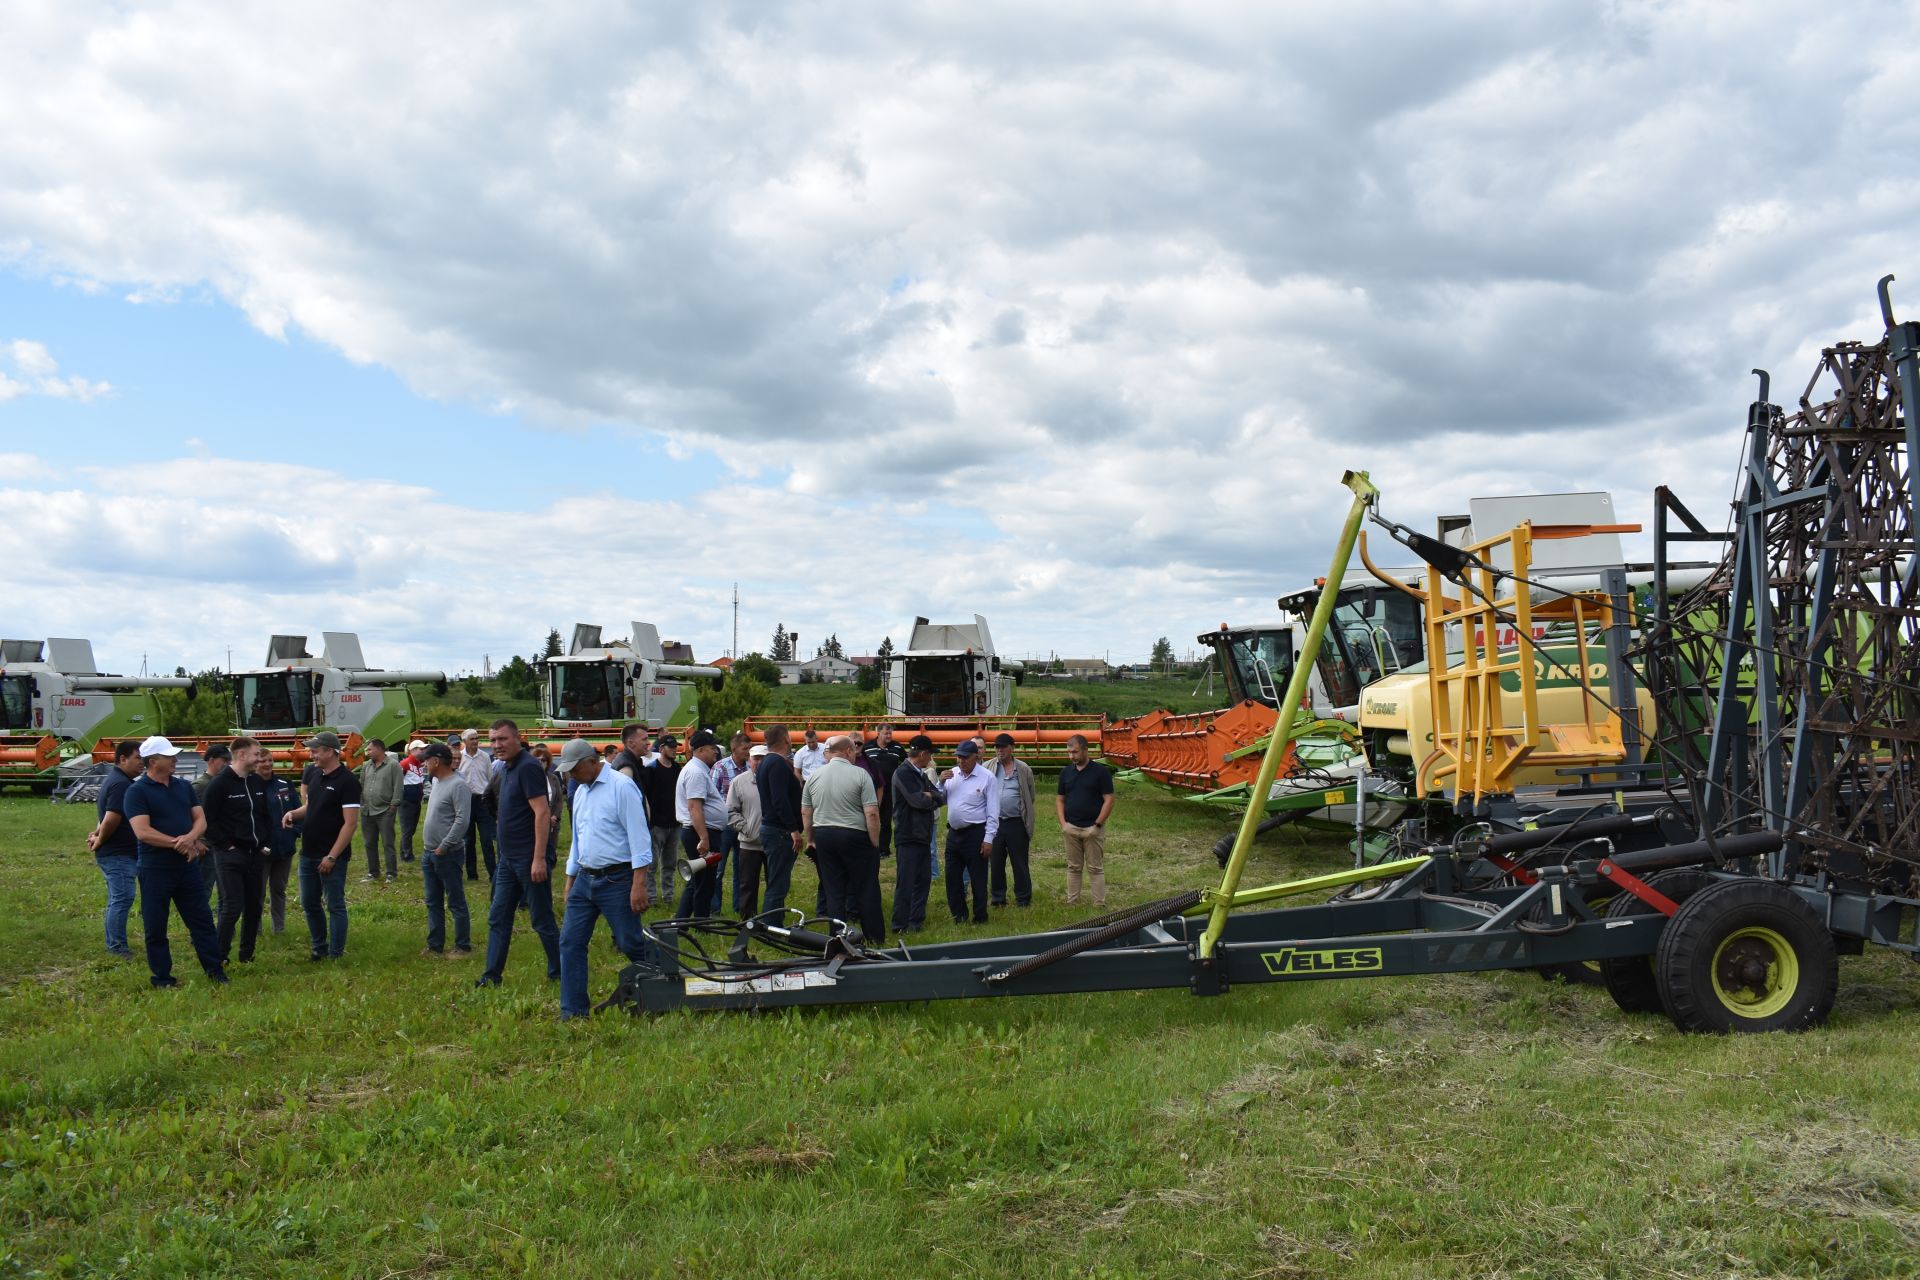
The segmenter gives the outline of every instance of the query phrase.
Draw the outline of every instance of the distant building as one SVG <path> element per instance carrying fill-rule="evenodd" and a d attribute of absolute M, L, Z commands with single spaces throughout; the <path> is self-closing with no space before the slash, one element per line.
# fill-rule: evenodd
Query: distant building
<path fill-rule="evenodd" d="M 851 683 L 857 676 L 859 668 L 854 661 L 823 654 L 796 665 L 799 671 L 805 673 L 804 678 L 808 683 Z"/>
<path fill-rule="evenodd" d="M 723 656 L 705 665 L 710 665 L 722 670 L 730 670 L 733 664 L 733 659 L 730 657 Z"/>
<path fill-rule="evenodd" d="M 1085 680 L 1104 680 L 1110 678 L 1112 670 L 1104 658 L 1064 658 L 1060 660 L 1065 678 Z"/>

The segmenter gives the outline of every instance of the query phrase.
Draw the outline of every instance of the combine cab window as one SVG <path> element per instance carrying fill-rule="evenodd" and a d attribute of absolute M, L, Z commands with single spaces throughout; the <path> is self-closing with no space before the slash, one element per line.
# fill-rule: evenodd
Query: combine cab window
<path fill-rule="evenodd" d="M 33 681 L 29 676 L 0 677 L 0 732 L 26 732 L 32 730 L 32 701 Z"/>
<path fill-rule="evenodd" d="M 906 690 L 905 713 L 914 716 L 970 715 L 975 713 L 975 702 L 964 658 L 908 659 L 906 663 Z"/>
<path fill-rule="evenodd" d="M 310 727 L 316 724 L 313 701 L 313 677 L 310 672 L 288 671 L 242 677 L 236 710 L 238 721 L 244 733 L 286 731 Z"/>
<path fill-rule="evenodd" d="M 1336 606 L 1327 644 L 1323 646 L 1318 665 L 1334 706 L 1357 705 L 1361 690 L 1371 683 L 1423 660 L 1422 615 L 1417 601 L 1389 588 L 1366 587 L 1344 591 Z"/>
<path fill-rule="evenodd" d="M 624 716 L 626 692 L 624 666 L 613 662 L 554 663 L 550 670 L 550 697 L 556 719 L 570 721 L 610 721 Z"/>
<path fill-rule="evenodd" d="M 1290 628 L 1230 633 L 1224 636 L 1222 659 L 1228 678 L 1230 696 L 1237 702 L 1251 699 L 1275 707 L 1292 673 L 1293 657 Z"/>

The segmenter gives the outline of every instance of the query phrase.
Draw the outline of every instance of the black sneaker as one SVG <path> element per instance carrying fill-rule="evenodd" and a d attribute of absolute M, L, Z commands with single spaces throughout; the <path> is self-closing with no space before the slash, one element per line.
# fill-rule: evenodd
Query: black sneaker
<path fill-rule="evenodd" d="M 325 962 L 328 958 L 327 953 L 323 950 L 316 950 L 311 952 L 307 958 L 309 962 Z"/>
<path fill-rule="evenodd" d="M 170 977 L 163 979 L 150 979 L 151 986 L 156 989 L 171 989 L 180 987 L 181 983 L 178 979 Z"/>
<path fill-rule="evenodd" d="M 227 985 L 232 981 L 224 971 L 214 971 L 207 974 L 208 979 L 218 985 Z"/>
<path fill-rule="evenodd" d="M 496 987 L 501 985 L 501 979 L 484 974 L 476 980 L 474 985 L 478 988 Z"/>

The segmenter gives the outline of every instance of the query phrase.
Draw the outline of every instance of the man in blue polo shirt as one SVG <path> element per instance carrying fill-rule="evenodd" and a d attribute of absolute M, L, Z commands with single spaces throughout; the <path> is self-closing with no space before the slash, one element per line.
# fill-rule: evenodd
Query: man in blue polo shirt
<path fill-rule="evenodd" d="M 144 739 L 138 751 L 146 771 L 129 786 L 123 803 L 127 821 L 139 843 L 138 871 L 143 925 L 152 986 L 162 989 L 181 985 L 172 975 L 167 929 L 171 907 L 177 907 L 205 972 L 215 983 L 228 983 L 199 861 L 205 850 L 206 819 L 189 783 L 174 776 L 175 758 L 181 750 L 161 735 Z"/>
<path fill-rule="evenodd" d="M 548 860 L 549 796 L 545 772 L 525 746 L 515 721 L 501 718 L 489 728 L 494 758 L 501 766 L 497 779 L 498 809 L 496 836 L 498 855 L 490 912 L 486 970 L 476 981 L 477 986 L 497 986 L 501 982 L 508 953 L 516 908 L 523 900 L 528 904 L 530 921 L 547 954 L 549 979 L 557 981 L 561 977 L 558 928 L 553 910 Z"/>

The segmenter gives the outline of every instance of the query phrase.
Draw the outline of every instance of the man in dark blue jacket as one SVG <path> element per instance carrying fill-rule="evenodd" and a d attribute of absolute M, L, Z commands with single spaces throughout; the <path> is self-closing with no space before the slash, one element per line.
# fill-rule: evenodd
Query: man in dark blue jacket
<path fill-rule="evenodd" d="M 777 911 L 785 906 L 795 862 L 802 848 L 801 779 L 791 763 L 789 732 L 784 724 L 769 725 L 764 735 L 768 751 L 754 779 L 761 795 L 761 833 L 767 888 L 760 914 Z"/>
<path fill-rule="evenodd" d="M 934 755 L 934 743 L 922 733 L 909 741 L 906 759 L 895 770 L 891 779 L 893 830 L 896 852 L 896 889 L 892 910 L 892 922 L 895 935 L 923 929 L 932 875 L 935 812 L 945 801 L 944 793 L 926 775 Z"/>

